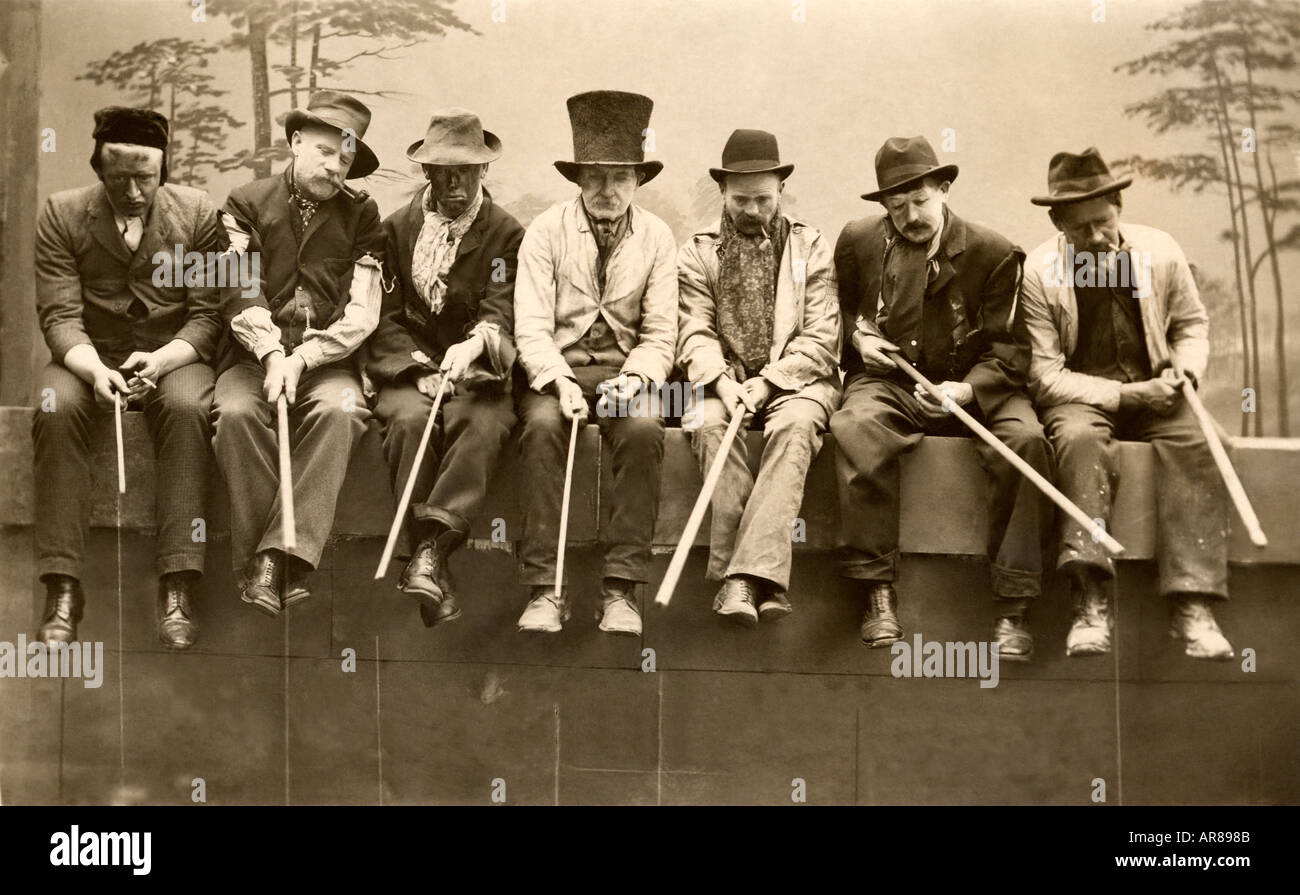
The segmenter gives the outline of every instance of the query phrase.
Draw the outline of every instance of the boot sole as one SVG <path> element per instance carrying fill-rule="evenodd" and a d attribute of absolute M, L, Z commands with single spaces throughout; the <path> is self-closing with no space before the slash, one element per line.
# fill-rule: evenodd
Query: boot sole
<path fill-rule="evenodd" d="M 744 613 L 730 613 L 714 612 L 720 618 L 732 622 L 748 629 L 752 629 L 758 626 L 758 618 Z"/>
<path fill-rule="evenodd" d="M 283 598 L 282 603 L 283 609 L 288 609 L 310 599 L 311 595 L 310 591 L 304 589 L 291 595 L 287 595 Z"/>
<path fill-rule="evenodd" d="M 197 636 L 190 643 L 183 645 L 178 644 L 164 637 L 160 634 L 158 640 L 166 647 L 170 650 L 179 652 L 191 649 L 197 645 L 198 640 Z"/>
<path fill-rule="evenodd" d="M 899 635 L 880 638 L 870 640 L 862 639 L 862 643 L 869 648 L 874 649 L 893 645 L 895 643 L 901 642 L 903 638 Z"/>
<path fill-rule="evenodd" d="M 403 581 L 398 581 L 397 590 L 402 593 L 415 599 L 435 612 L 441 604 L 444 596 L 441 590 L 431 590 L 411 588 Z"/>
<path fill-rule="evenodd" d="M 278 617 L 281 610 L 279 607 L 272 608 L 269 604 L 248 598 L 245 594 L 241 594 L 241 600 L 263 614 L 272 617 Z"/>

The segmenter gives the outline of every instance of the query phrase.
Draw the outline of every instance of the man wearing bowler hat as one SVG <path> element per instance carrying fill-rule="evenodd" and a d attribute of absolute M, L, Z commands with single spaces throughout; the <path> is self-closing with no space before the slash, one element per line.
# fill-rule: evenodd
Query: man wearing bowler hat
<path fill-rule="evenodd" d="M 383 424 L 384 448 L 398 495 L 406 486 L 434 399 L 444 379 L 446 383 L 439 419 L 417 476 L 405 532 L 413 548 L 397 587 L 417 600 L 423 622 L 429 627 L 459 617 L 448 564 L 450 554 L 468 537 L 470 521 L 481 505 L 499 455 L 515 423 L 509 376 L 514 365 L 513 298 L 517 255 L 524 228 L 481 186 L 489 164 L 501 156 L 501 141 L 468 109 L 450 108 L 433 113 L 424 138 L 408 147 L 407 157 L 421 166 L 427 183 L 404 208 L 384 221 L 385 261 L 390 276 L 379 324 L 368 343 L 367 372 L 379 391 L 375 411 Z"/>
<path fill-rule="evenodd" d="M 1150 442 L 1157 458 L 1157 556 L 1161 594 L 1171 599 L 1172 635 L 1184 642 L 1188 657 L 1229 660 L 1235 653 L 1215 620 L 1212 605 L 1227 598 L 1228 504 L 1226 491 L 1192 411 L 1179 389 L 1185 378 L 1195 387 L 1204 377 L 1208 356 L 1208 317 L 1184 254 L 1171 235 L 1155 228 L 1120 222 L 1121 192 L 1133 179 L 1113 176 L 1095 147 L 1080 153 L 1058 152 L 1049 163 L 1048 194 L 1030 200 L 1045 208 L 1059 233 L 1036 248 L 1027 258 L 1021 300 L 1032 345 L 1029 385 L 1057 455 L 1059 488 L 1092 518 L 1108 522 L 1118 478 L 1118 438 Z M 1065 649 L 1070 656 L 1105 654 L 1111 650 L 1110 586 L 1115 565 L 1103 546 L 1071 519 L 1061 517 L 1058 564 L 1070 578 L 1075 613 Z"/>
<path fill-rule="evenodd" d="M 658 500 L 665 425 L 647 391 L 667 378 L 674 363 L 678 307 L 676 245 L 666 223 L 631 201 L 637 188 L 658 174 L 663 164 L 645 160 L 643 146 L 653 104 L 647 96 L 617 91 L 593 91 L 568 99 L 573 136 L 574 160 L 554 162 L 563 177 L 580 186 L 580 195 L 550 207 L 530 224 L 521 244 L 515 295 L 515 322 L 518 359 L 528 382 L 519 399 L 522 433 L 524 528 L 519 553 L 521 577 L 532 593 L 518 624 L 520 631 L 557 632 L 571 612 L 567 586 L 555 593 L 558 530 L 571 420 L 585 418 L 598 392 L 605 407 L 629 408 L 623 415 L 597 414 L 612 453 L 613 505 L 603 535 L 605 554 L 598 620 L 602 631 L 635 636 L 642 632 L 637 586 L 646 580 Z"/>
<path fill-rule="evenodd" d="M 787 596 L 792 559 L 792 526 L 801 505 L 808 466 L 820 448 L 830 417 L 841 397 L 837 361 L 840 342 L 840 322 L 832 248 L 818 230 L 782 214 L 779 197 L 794 165 L 781 163 L 775 135 L 760 130 L 736 130 L 723 148 L 721 167 L 708 170 L 720 188 L 723 205 L 719 223 L 694 235 L 679 251 L 679 363 L 694 386 L 707 386 L 708 394 L 695 409 L 691 440 L 703 476 L 712 464 L 731 416 L 740 413 L 761 416 L 765 443 L 757 479 L 750 472 L 743 432 L 733 441 L 713 498 L 708 579 L 722 583 L 714 602 L 714 612 L 747 627 L 785 617 L 793 609 Z"/>
<path fill-rule="evenodd" d="M 171 649 L 185 649 L 195 644 L 198 634 L 192 603 L 194 585 L 204 569 L 205 543 L 193 541 L 194 521 L 204 519 L 210 462 L 210 414 L 214 376 L 211 366 L 221 335 L 220 294 L 205 263 L 198 285 L 169 263 L 176 253 L 216 254 L 225 248 L 216 209 L 205 192 L 168 183 L 168 121 L 150 109 L 112 107 L 96 111 L 91 163 L 100 183 L 51 195 L 37 220 L 35 238 L 36 302 L 41 329 L 52 356 L 40 377 L 34 422 L 37 568 L 47 594 L 39 637 L 45 643 L 74 641 L 83 611 L 82 566 L 91 495 L 91 421 L 118 399 L 142 408 L 157 451 L 156 504 L 159 638 Z"/>
<path fill-rule="evenodd" d="M 842 363 L 846 373 L 844 404 L 830 422 L 836 441 L 841 515 L 842 575 L 862 583 L 867 605 L 860 634 L 870 647 L 887 646 L 903 637 L 896 613 L 899 552 L 899 458 L 927 435 L 970 436 L 965 426 L 901 371 L 885 351 L 897 352 L 1040 473 L 1051 476 L 1050 449 L 1025 390 L 1030 346 L 1016 302 L 1023 252 L 1005 238 L 985 226 L 963 220 L 948 208 L 948 190 L 958 173 L 957 165 L 941 165 L 925 137 L 887 139 L 875 157 L 878 189 L 862 197 L 882 203 L 887 213 L 849 223 L 841 234 L 835 250 L 845 334 Z M 995 610 L 994 636 L 1003 660 L 1028 661 L 1034 644 L 1025 620 L 1030 602 L 1040 594 L 1043 556 L 1053 508 L 1048 499 L 989 446 L 978 440 L 976 447 L 987 476 L 989 500 L 988 550 Z"/>
<path fill-rule="evenodd" d="M 378 168 L 378 160 L 363 140 L 371 112 L 353 96 L 318 90 L 305 109 L 291 111 L 284 125 L 293 158 L 282 173 L 238 187 L 228 198 L 222 215 L 234 249 L 258 260 L 256 288 L 229 291 L 222 307 L 231 329 L 215 393 L 215 455 L 230 488 L 232 557 L 243 600 L 269 616 L 310 596 L 305 576 L 319 564 L 351 453 L 364 430 L 368 414 L 354 354 L 378 323 L 382 292 L 380 263 L 384 239 L 375 201 L 341 190 L 344 179 L 364 177 Z M 282 393 L 288 402 L 296 547 L 287 552 L 283 537 L 278 471 L 277 400 Z"/>

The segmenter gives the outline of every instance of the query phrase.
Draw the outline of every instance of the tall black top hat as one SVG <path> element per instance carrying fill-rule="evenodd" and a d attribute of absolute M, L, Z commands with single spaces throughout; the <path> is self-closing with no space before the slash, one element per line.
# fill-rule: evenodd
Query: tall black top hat
<path fill-rule="evenodd" d="M 565 178 L 576 183 L 580 166 L 593 164 L 608 165 L 625 165 L 634 167 L 642 174 L 642 183 L 650 181 L 662 170 L 662 162 L 645 160 L 643 147 L 653 105 L 652 99 L 639 94 L 617 91 L 593 91 L 571 96 L 567 102 L 573 136 L 573 161 L 555 161 L 555 166 Z"/>

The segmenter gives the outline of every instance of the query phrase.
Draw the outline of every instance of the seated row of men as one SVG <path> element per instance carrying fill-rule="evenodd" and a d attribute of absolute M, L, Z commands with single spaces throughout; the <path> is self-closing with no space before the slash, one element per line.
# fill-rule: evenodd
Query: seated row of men
<path fill-rule="evenodd" d="M 374 412 L 396 494 L 408 483 L 435 398 L 443 398 L 402 533 L 399 589 L 416 600 L 425 626 L 446 624 L 461 615 L 448 558 L 465 542 L 503 448 L 520 425 L 523 528 L 517 551 L 520 579 L 530 590 L 518 629 L 557 632 L 571 615 L 569 587 L 555 582 L 570 425 L 593 411 L 612 453 L 613 487 L 596 618 L 602 631 L 638 636 L 658 503 L 665 421 L 659 413 L 614 413 L 679 371 L 702 392 L 689 434 L 702 473 L 711 467 L 735 414 L 759 423 L 765 447 L 754 477 L 743 437 L 732 440 L 713 494 L 707 577 L 720 584 L 713 611 L 750 628 L 791 613 L 792 530 L 809 468 L 828 430 L 835 434 L 842 572 L 865 600 L 860 639 L 873 648 L 898 642 L 899 458 L 927 435 L 970 435 L 950 409 L 958 404 L 1105 527 L 1117 481 L 1117 437 L 1150 441 L 1158 454 L 1157 562 L 1175 633 L 1195 658 L 1233 656 L 1210 607 L 1227 596 L 1227 499 L 1179 386 L 1205 374 L 1208 319 L 1182 251 L 1165 232 L 1119 222 L 1123 187 L 1094 149 L 1051 159 L 1044 205 L 1059 233 L 1030 253 L 947 207 L 958 166 L 940 163 L 924 137 L 888 139 L 875 156 L 877 189 L 862 196 L 886 211 L 847 224 L 836 243 L 781 210 L 782 187 L 792 171 L 769 132 L 735 130 L 710 174 L 720 187 L 721 216 L 678 248 L 667 225 L 632 199 L 663 167 L 643 154 L 653 102 L 640 94 L 597 90 L 568 99 L 575 157 L 554 165 L 581 193 L 542 212 L 525 231 L 482 185 L 503 145 L 466 109 L 439 110 L 407 153 L 428 179 L 408 204 L 381 222 L 375 202 L 345 186 L 380 164 L 364 140 L 371 113 L 354 97 L 322 90 L 284 122 L 293 159 L 283 172 L 236 188 L 219 212 L 203 192 L 167 183 L 168 122 L 154 111 L 113 107 L 97 113 L 92 163 L 101 183 L 52 195 L 37 221 L 39 319 L 51 353 L 35 415 L 38 569 L 47 591 L 40 636 L 48 642 L 76 639 L 90 487 L 90 419 L 120 398 L 143 410 L 157 450 L 158 635 L 176 650 L 195 644 L 194 583 L 204 570 L 204 544 L 191 531 L 204 515 L 211 455 L 230 487 L 232 557 L 242 600 L 271 616 L 309 597 L 352 451 Z M 988 486 L 993 636 L 1004 660 L 1029 660 L 1035 648 L 1027 621 L 1054 544 L 1075 600 L 1068 655 L 1109 653 L 1114 563 L 1093 530 L 1061 518 L 1037 487 L 983 441 L 977 443 Z M 251 284 L 156 282 L 153 257 L 177 247 L 259 260 Z M 295 537 L 286 545 L 277 466 L 276 404 L 288 403 Z M 937 383 L 943 401 L 905 376 L 898 358 Z M 1061 270 L 1063 258 L 1095 258 L 1088 277 Z M 1139 276 L 1116 282 L 1117 258 Z"/>

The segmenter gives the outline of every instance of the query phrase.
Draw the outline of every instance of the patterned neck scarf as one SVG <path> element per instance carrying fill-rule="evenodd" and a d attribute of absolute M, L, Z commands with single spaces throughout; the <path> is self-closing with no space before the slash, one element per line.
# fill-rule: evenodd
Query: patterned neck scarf
<path fill-rule="evenodd" d="M 297 187 L 292 164 L 291 164 L 288 175 L 288 182 L 290 191 L 291 203 L 297 211 L 300 224 L 299 235 L 307 229 L 311 219 L 319 207 L 319 201 L 309 199 L 299 191 Z"/>
<path fill-rule="evenodd" d="M 768 226 L 768 235 L 747 236 L 739 231 L 724 210 L 721 228 L 719 287 L 717 299 L 718 330 L 725 356 L 734 369 L 738 368 L 746 380 L 757 375 L 769 360 L 773 336 L 776 286 L 780 262 L 789 230 L 789 223 L 779 211 Z"/>
<path fill-rule="evenodd" d="M 455 259 L 460 242 L 472 225 L 480 210 L 484 198 L 481 185 L 473 200 L 463 213 L 454 219 L 447 217 L 437 210 L 430 188 L 426 187 L 422 203 L 424 221 L 414 246 L 412 264 L 412 280 L 418 292 L 428 303 L 434 316 L 440 313 L 444 305 L 447 275 Z"/>

